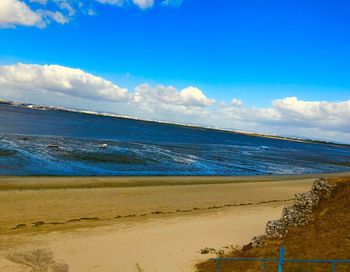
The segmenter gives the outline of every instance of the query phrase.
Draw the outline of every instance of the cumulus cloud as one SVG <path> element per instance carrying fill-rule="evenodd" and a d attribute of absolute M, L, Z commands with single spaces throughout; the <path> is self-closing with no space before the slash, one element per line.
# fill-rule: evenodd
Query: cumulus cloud
<path fill-rule="evenodd" d="M 172 86 L 165 86 L 161 85 L 155 86 L 151 86 L 148 84 L 141 84 L 135 88 L 130 105 L 135 108 L 134 113 L 139 116 L 148 116 L 146 118 L 179 121 L 183 121 L 189 118 L 193 118 L 194 117 L 199 118 L 208 113 L 207 108 L 215 103 L 215 100 L 209 98 L 199 89 L 192 86 L 179 90 Z"/>
<path fill-rule="evenodd" d="M 132 0 L 134 4 L 143 9 L 145 9 L 153 6 L 154 4 L 154 0 Z"/>
<path fill-rule="evenodd" d="M 73 11 L 68 11 L 68 15 L 63 14 L 60 10 L 47 10 L 40 8 L 34 10 L 28 5 L 24 1 L 16 0 L 0 0 L 0 27 L 5 28 L 9 27 L 13 27 L 17 25 L 28 26 L 34 26 L 42 28 L 47 26 L 52 21 L 56 22 L 60 24 L 66 24 L 69 20 L 69 13 Z M 46 5 L 46 1 L 40 0 L 33 0 L 30 2 L 35 2 L 42 5 Z M 62 9 L 67 9 L 69 5 L 65 5 L 62 1 Z"/>
<path fill-rule="evenodd" d="M 316 130 L 321 131 L 345 133 L 350 133 L 350 100 L 339 102 L 317 101 L 304 101 L 300 100 L 296 97 L 285 97 L 287 98 L 274 100 L 272 103 L 272 107 L 265 108 L 247 107 L 238 107 L 235 105 L 229 106 L 225 106 L 220 109 L 221 113 L 226 115 L 232 122 L 237 121 L 241 121 L 257 124 L 267 127 L 278 127 L 282 130 L 288 127 L 290 132 L 292 128 L 297 132 L 303 130 L 305 135 L 305 130 L 314 131 Z M 350 135 L 348 135 L 349 139 L 350 142 Z M 297 135 L 298 133 L 293 134 Z"/>
<path fill-rule="evenodd" d="M 179 93 L 180 98 L 184 105 L 185 104 L 195 106 L 209 106 L 215 103 L 215 100 L 207 98 L 200 89 L 199 89 L 195 87 L 191 86 L 181 90 Z"/>
<path fill-rule="evenodd" d="M 303 136 L 307 137 L 350 142 L 350 100 L 338 102 L 320 101 L 306 101 L 300 100 L 296 97 L 290 97 L 274 100 L 270 107 L 247 107 L 241 100 L 234 98 L 230 101 L 217 101 L 206 96 L 204 92 L 197 87 L 191 86 L 180 89 L 170 86 L 142 84 L 137 86 L 131 91 L 117 85 L 110 81 L 81 70 L 55 65 L 16 64 L 14 65 L 0 66 L 0 98 L 26 102 L 39 103 L 43 101 L 48 104 L 74 107 L 102 111 L 108 111 L 137 117 L 212 126 L 231 129 L 282 135 Z"/>
<path fill-rule="evenodd" d="M 147 84 L 142 84 L 135 88 L 134 101 L 138 103 L 141 102 L 154 102 L 166 104 L 188 106 L 199 107 L 203 107 L 212 105 L 215 101 L 215 100 L 207 98 L 200 89 L 191 86 L 183 89 L 179 91 L 175 88 L 171 86 L 164 86 L 160 85 L 153 87 Z"/>
<path fill-rule="evenodd" d="M 296 97 L 288 97 L 283 99 L 274 101 L 273 104 L 274 108 L 280 116 L 280 119 L 288 121 L 299 126 L 309 126 L 310 122 L 315 127 L 319 127 L 327 129 L 335 129 L 346 132 L 350 132 L 350 100 L 341 102 L 313 101 L 304 101 L 300 100 Z"/>
<path fill-rule="evenodd" d="M 29 26 L 38 25 L 42 20 L 41 15 L 37 13 L 32 10 L 23 2 L 16 0 L 2 0 L 0 3 L 0 26 L 5 27 L 11 27 L 15 25 L 22 25 Z"/>
<path fill-rule="evenodd" d="M 296 97 L 287 97 L 280 100 L 275 100 L 273 103 L 274 107 L 280 112 L 292 119 L 317 120 L 319 121 L 327 119 L 328 120 L 330 119 L 334 121 L 343 119 L 344 116 L 350 116 L 350 101 L 338 102 L 316 101 L 313 102 L 300 100 Z"/>
<path fill-rule="evenodd" d="M 235 107 L 241 107 L 243 104 L 244 103 L 240 100 L 236 98 L 233 98 L 231 101 L 231 105 Z"/>
<path fill-rule="evenodd" d="M 61 24 L 65 24 L 71 21 L 74 16 L 78 14 L 83 14 L 92 16 L 96 14 L 95 10 L 97 7 L 96 3 L 121 7 L 128 5 L 134 5 L 142 9 L 150 8 L 156 4 L 156 0 L 89 0 L 85 1 L 67 0 L 0 0 L 0 28 L 12 28 L 18 25 L 27 26 L 33 26 L 43 28 L 52 22 L 55 22 Z M 157 3 L 160 5 L 167 6 L 177 6 L 183 1 L 175 0 L 166 0 Z"/>
<path fill-rule="evenodd" d="M 75 69 L 54 65 L 42 65 L 19 64 L 15 65 L 0 66 L 0 87 L 2 91 L 25 92 L 57 93 L 76 97 L 92 99 L 100 99 L 110 101 L 119 101 L 126 100 L 128 97 L 127 89 L 118 87 L 111 82 L 104 79 L 85 72 L 79 69 Z"/>
<path fill-rule="evenodd" d="M 36 94 L 40 93 L 45 95 L 58 94 L 85 99 L 89 99 L 116 102 L 122 101 L 130 104 L 136 105 L 141 108 L 148 109 L 156 108 L 166 110 L 192 110 L 212 105 L 215 101 L 206 97 L 200 89 L 190 86 L 178 91 L 177 89 L 171 86 L 151 86 L 147 84 L 143 84 L 136 87 L 134 91 L 130 92 L 125 88 L 120 87 L 109 81 L 81 70 L 55 65 L 16 64 L 0 66 L 0 89 L 1 93 L 9 92 L 18 93 Z"/>

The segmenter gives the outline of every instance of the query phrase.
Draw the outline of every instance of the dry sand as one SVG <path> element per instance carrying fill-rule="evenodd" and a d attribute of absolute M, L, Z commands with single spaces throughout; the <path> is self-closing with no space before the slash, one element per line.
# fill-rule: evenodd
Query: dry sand
<path fill-rule="evenodd" d="M 201 248 L 210 247 L 218 249 L 232 245 L 242 245 L 250 240 L 252 236 L 263 233 L 266 221 L 278 218 L 284 205 L 289 204 L 295 193 L 309 190 L 314 177 L 252 178 L 245 180 L 234 178 L 214 178 L 202 177 L 198 179 L 175 177 L 170 178 L 154 178 L 154 186 L 151 179 L 106 179 L 84 178 L 71 180 L 64 177 L 65 185 L 57 185 L 55 178 L 29 178 L 25 180 L 18 178 L 0 178 L 0 247 L 0 271 L 12 272 L 23 271 L 19 266 L 9 262 L 3 257 L 10 251 L 31 247 L 41 247 L 50 248 L 56 257 L 68 263 L 72 272 L 104 271 L 135 272 L 135 263 L 139 263 L 147 271 L 190 272 L 197 261 L 211 257 L 199 253 Z M 178 179 L 182 185 L 173 185 Z M 68 184 L 81 184 L 74 188 Z M 99 182 L 106 182 L 102 187 Z"/>

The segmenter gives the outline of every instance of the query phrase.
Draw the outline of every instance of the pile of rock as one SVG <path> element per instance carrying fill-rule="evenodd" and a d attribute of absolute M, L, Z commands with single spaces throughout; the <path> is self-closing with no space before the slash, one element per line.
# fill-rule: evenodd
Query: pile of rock
<path fill-rule="evenodd" d="M 201 255 L 202 254 L 216 254 L 217 256 L 221 256 L 223 255 L 225 251 L 223 249 L 219 250 L 217 250 L 213 248 L 210 248 L 206 247 L 200 250 Z"/>
<path fill-rule="evenodd" d="M 281 219 L 277 220 L 269 221 L 266 226 L 265 234 L 257 236 L 252 239 L 251 246 L 254 247 L 261 247 L 266 239 L 273 238 L 281 238 L 285 236 L 289 227 L 293 227 L 302 226 L 307 224 L 311 221 L 310 215 L 313 209 L 317 206 L 321 199 L 327 198 L 332 194 L 330 193 L 334 190 L 334 186 L 330 185 L 324 178 L 320 178 L 315 181 L 312 187 L 311 191 L 305 193 L 295 194 L 295 201 L 294 205 L 284 208 Z"/>

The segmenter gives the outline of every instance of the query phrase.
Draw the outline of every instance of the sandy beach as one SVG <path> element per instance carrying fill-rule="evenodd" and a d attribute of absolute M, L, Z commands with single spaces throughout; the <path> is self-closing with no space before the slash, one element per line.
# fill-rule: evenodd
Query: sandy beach
<path fill-rule="evenodd" d="M 253 236 L 263 232 L 266 221 L 278 218 L 284 206 L 291 202 L 295 193 L 308 191 L 316 176 L 284 176 L 282 177 L 251 177 L 247 178 L 229 177 L 206 177 L 94 178 L 24 178 L 6 177 L 0 178 L 0 271 L 24 271 L 21 267 L 6 260 L 5 256 L 10 252 L 31 248 L 46 248 L 52 251 L 56 258 L 63 260 L 69 265 L 71 271 L 83 272 L 90 271 L 135 271 L 135 263 L 139 264 L 147 271 L 163 271 L 180 272 L 193 271 L 193 265 L 200 260 L 205 260 L 213 255 L 201 255 L 199 250 L 206 247 L 220 249 L 247 243 Z"/>

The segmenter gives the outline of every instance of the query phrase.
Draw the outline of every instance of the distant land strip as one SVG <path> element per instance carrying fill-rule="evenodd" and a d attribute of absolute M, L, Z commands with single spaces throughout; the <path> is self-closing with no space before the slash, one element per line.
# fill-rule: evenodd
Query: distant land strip
<path fill-rule="evenodd" d="M 169 125 L 194 128 L 195 129 L 199 129 L 214 130 L 222 132 L 238 134 L 255 137 L 266 138 L 289 141 L 310 143 L 321 144 L 333 145 L 338 146 L 350 147 L 350 144 L 329 141 L 316 139 L 312 139 L 299 137 L 294 137 L 274 135 L 266 134 L 255 132 L 242 131 L 238 130 L 221 128 L 217 127 L 207 126 L 197 124 L 181 123 L 159 120 L 144 119 L 130 116 L 117 114 L 108 112 L 99 112 L 86 110 L 52 106 L 40 105 L 35 104 L 2 100 L 0 97 L 0 104 L 9 105 L 9 106 L 25 108 L 33 110 L 50 111 L 58 111 L 75 113 L 80 114 L 94 115 L 99 116 L 115 118 L 119 118 L 133 120 L 137 120 L 143 122 L 148 122 Z"/>

